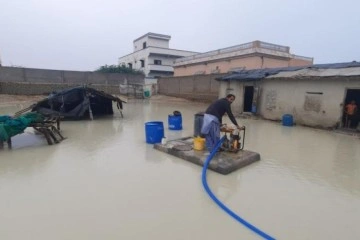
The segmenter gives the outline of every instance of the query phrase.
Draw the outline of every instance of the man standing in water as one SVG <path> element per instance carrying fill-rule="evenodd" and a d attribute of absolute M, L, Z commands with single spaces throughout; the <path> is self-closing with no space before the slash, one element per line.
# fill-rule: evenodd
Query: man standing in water
<path fill-rule="evenodd" d="M 231 110 L 231 103 L 235 100 L 235 96 L 232 94 L 227 94 L 226 98 L 222 98 L 217 100 L 210 105 L 207 109 L 204 115 L 203 126 L 202 124 L 201 134 L 205 135 L 206 141 L 206 145 L 207 149 L 211 152 L 215 148 L 216 144 L 220 139 L 220 127 L 222 123 L 222 117 L 226 112 L 232 122 L 239 130 L 244 128 L 240 128 Z"/>

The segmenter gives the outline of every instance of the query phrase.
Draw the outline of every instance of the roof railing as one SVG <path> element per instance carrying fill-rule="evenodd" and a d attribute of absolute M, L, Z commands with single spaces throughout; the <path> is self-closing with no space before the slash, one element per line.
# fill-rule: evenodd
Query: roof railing
<path fill-rule="evenodd" d="M 296 59 L 307 61 L 309 61 L 313 62 L 313 58 L 309 57 L 306 57 L 297 55 L 293 55 L 293 58 Z"/>
<path fill-rule="evenodd" d="M 290 48 L 286 46 L 283 46 L 269 43 L 258 41 L 254 41 L 252 42 L 246 43 L 234 46 L 221 49 L 193 55 L 191 56 L 176 59 L 175 63 L 179 63 L 202 58 L 215 56 L 221 54 L 229 53 L 231 52 L 245 50 L 247 49 L 260 48 L 278 51 L 288 53 Z"/>

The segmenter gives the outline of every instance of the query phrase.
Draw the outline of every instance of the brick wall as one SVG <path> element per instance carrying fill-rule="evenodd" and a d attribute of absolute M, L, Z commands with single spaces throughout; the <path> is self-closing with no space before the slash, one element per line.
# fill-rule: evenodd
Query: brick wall
<path fill-rule="evenodd" d="M 209 75 L 197 75 L 191 76 L 169 77 L 163 77 L 158 80 L 158 93 L 164 95 L 172 96 L 176 97 L 180 97 L 193 100 L 209 102 L 214 100 L 218 98 L 220 83 L 214 79 L 224 76 L 226 74 L 211 74 Z"/>
<path fill-rule="evenodd" d="M 0 82 L 0 94 L 24 95 L 47 95 L 51 92 L 68 88 L 79 86 L 79 84 L 66 84 L 56 83 L 52 84 L 46 83 L 28 83 L 20 82 L 18 83 Z M 96 84 L 92 84 L 91 87 L 98 90 L 103 91 L 110 94 L 118 94 L 120 93 L 118 85 L 110 85 Z"/>
<path fill-rule="evenodd" d="M 77 71 L 51 70 L 41 69 L 24 68 L 10 67 L 0 67 L 0 94 L 19 94 L 26 95 L 47 94 L 53 91 L 81 85 L 88 85 L 99 90 L 102 90 L 111 94 L 119 94 L 119 85 L 127 83 L 130 84 L 144 84 L 144 75 L 137 75 L 114 73 L 83 72 Z"/>

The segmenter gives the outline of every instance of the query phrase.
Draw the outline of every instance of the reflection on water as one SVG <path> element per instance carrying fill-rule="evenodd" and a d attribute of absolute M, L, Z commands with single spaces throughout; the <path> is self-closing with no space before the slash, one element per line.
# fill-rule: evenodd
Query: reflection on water
<path fill-rule="evenodd" d="M 124 119 L 117 114 L 92 121 L 66 121 L 61 123 L 62 133 L 68 138 L 59 144 L 48 146 L 45 140 L 30 129 L 13 139 L 14 149 L 10 150 L 6 148 L 0 151 L 0 239 L 220 239 L 261 239 L 223 213 L 208 197 L 201 186 L 201 167 L 155 150 L 145 142 L 145 121 L 163 121 L 166 135 L 169 140 L 192 135 L 194 114 L 206 108 L 205 104 L 173 103 L 157 103 L 146 100 L 134 100 L 125 105 Z M 303 127 L 283 127 L 278 123 L 259 120 L 239 119 L 246 127 L 245 149 L 259 152 L 262 160 L 226 176 L 212 172 L 208 173 L 209 186 L 224 203 L 241 216 L 277 239 L 360 239 L 360 231 L 356 224 L 360 219 L 360 140 L 354 137 Z M 175 110 L 181 111 L 184 129 L 180 131 L 168 131 L 167 118 Z M 0 107 L 0 114 L 19 111 L 19 106 Z"/>
<path fill-rule="evenodd" d="M 0 115 L 12 115 L 18 111 L 23 109 L 27 107 L 22 104 L 11 104 L 13 105 L 9 105 L 1 106 L 0 104 Z"/>

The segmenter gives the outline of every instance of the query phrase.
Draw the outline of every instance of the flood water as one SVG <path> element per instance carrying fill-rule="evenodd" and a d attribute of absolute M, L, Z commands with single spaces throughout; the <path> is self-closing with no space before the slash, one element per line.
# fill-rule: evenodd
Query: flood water
<path fill-rule="evenodd" d="M 201 167 L 153 149 L 151 145 L 145 143 L 144 123 L 148 121 L 164 121 L 166 138 L 171 139 L 193 135 L 194 114 L 206 108 L 206 104 L 183 102 L 157 102 L 146 100 L 132 100 L 124 106 L 124 119 L 117 113 L 113 116 L 91 121 L 66 121 L 61 124 L 62 134 L 68 138 L 59 144 L 48 146 L 45 140 L 30 130 L 13 138 L 13 148 L 0 150 L 0 240 L 27 239 L 46 240 L 83 239 L 90 240 L 107 239 L 165 240 L 204 239 L 210 240 L 227 239 L 262 239 L 222 211 L 206 194 L 201 183 Z M 208 171 L 208 182 L 215 195 L 226 205 L 240 216 L 276 239 L 335 239 L 360 239 L 360 146 L 360 141 L 357 137 L 303 127 L 283 127 L 280 123 L 260 120 L 238 119 L 246 128 L 245 149 L 257 152 L 261 155 L 261 160 L 228 175 L 222 175 Z M 180 131 L 167 130 L 167 116 L 175 110 L 182 112 L 184 130 Z M 19 105 L 0 108 L 0 114 L 18 111 Z M 224 116 L 225 123 L 230 121 Z"/>

